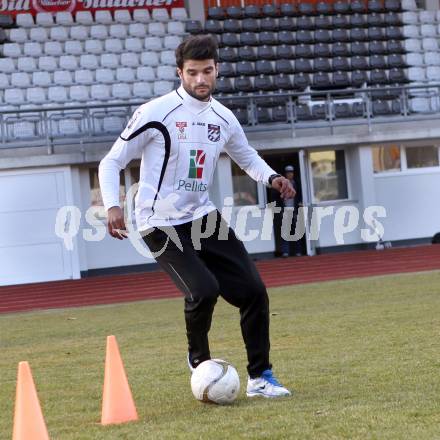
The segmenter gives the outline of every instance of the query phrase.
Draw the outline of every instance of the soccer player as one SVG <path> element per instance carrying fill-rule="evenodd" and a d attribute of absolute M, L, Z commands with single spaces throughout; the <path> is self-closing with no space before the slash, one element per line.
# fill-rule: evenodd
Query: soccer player
<path fill-rule="evenodd" d="M 154 253 L 157 261 L 184 294 L 184 307 L 188 346 L 188 363 L 191 371 L 210 357 L 208 338 L 214 307 L 219 295 L 240 310 L 240 323 L 248 360 L 247 396 L 276 397 L 290 395 L 289 390 L 282 386 L 274 376 L 269 358 L 269 303 L 266 289 L 242 242 L 238 240 L 209 199 L 208 191 L 222 148 L 252 178 L 278 190 L 283 198 L 292 198 L 295 193 L 289 181 L 271 169 L 249 144 L 241 126 L 232 112 L 212 97 L 218 73 L 218 53 L 216 40 L 206 34 L 188 37 L 176 50 L 177 71 L 182 85 L 176 90 L 142 105 L 135 112 L 127 126 L 99 166 L 99 178 L 104 205 L 108 212 L 108 229 L 111 236 L 118 239 L 126 238 L 123 210 L 119 205 L 119 173 L 132 159 L 141 157 L 140 178 L 135 210 L 137 226 L 150 250 Z"/>

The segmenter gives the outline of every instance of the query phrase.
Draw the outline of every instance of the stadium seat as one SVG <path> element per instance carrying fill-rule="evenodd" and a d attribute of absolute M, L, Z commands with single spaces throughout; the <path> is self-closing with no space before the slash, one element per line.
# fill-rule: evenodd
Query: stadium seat
<path fill-rule="evenodd" d="M 353 28 L 362 28 L 368 26 L 368 22 L 367 20 L 368 16 L 365 14 L 354 14 L 349 17 L 350 26 Z"/>
<path fill-rule="evenodd" d="M 221 76 L 218 80 L 216 86 L 216 91 L 219 93 L 226 93 L 226 94 L 234 92 L 234 88 L 232 84 L 232 82 L 230 78 Z M 229 65 L 228 65 L 231 69 L 233 67 Z"/>
<path fill-rule="evenodd" d="M 107 84 L 95 84 L 90 87 L 90 95 L 91 99 L 96 101 L 103 102 L 110 100 L 111 96 L 110 90 L 110 86 Z"/>
<path fill-rule="evenodd" d="M 235 66 L 231 63 L 221 63 L 219 67 L 219 76 L 222 77 L 231 77 L 235 76 Z"/>
<path fill-rule="evenodd" d="M 270 91 L 274 90 L 274 86 L 272 77 L 265 75 L 259 75 L 254 78 L 254 86 L 256 90 L 261 91 Z"/>
<path fill-rule="evenodd" d="M 7 58 L 17 58 L 21 56 L 22 54 L 22 50 L 20 44 L 16 43 L 7 43 L 3 45 L 3 56 Z"/>
<path fill-rule="evenodd" d="M 379 55 L 375 54 L 375 55 L 370 56 L 370 68 L 373 69 L 386 69 L 387 67 L 387 63 L 385 58 L 383 55 Z"/>
<path fill-rule="evenodd" d="M 291 60 L 281 59 L 279 59 L 275 61 L 275 70 L 277 74 L 293 74 L 295 70 L 293 64 Z"/>
<path fill-rule="evenodd" d="M 77 11 L 75 15 L 75 21 L 77 24 L 86 25 L 90 25 L 90 26 L 94 24 L 94 21 L 92 15 L 90 11 Z"/>
<path fill-rule="evenodd" d="M 402 33 L 405 38 L 419 38 L 420 36 L 420 30 L 418 25 L 404 25 L 402 29 L 404 30 L 401 32 L 400 28 L 395 28 L 391 27 L 387 28 L 386 33 L 389 38 L 398 39 L 397 32 L 401 35 L 402 35 Z M 391 30 L 393 30 L 393 32 L 391 35 Z"/>
<path fill-rule="evenodd" d="M 160 22 L 166 22 L 170 19 L 169 18 L 168 10 L 164 8 L 154 8 L 153 10 L 152 8 L 151 16 L 152 20 Z"/>
<path fill-rule="evenodd" d="M 311 80 L 309 75 L 305 73 L 300 72 L 293 76 L 293 87 L 298 90 L 303 91 L 308 87 L 311 85 Z"/>
<path fill-rule="evenodd" d="M 131 83 L 135 81 L 135 70 L 131 68 L 127 67 L 121 67 L 116 70 L 116 81 L 118 82 Z M 166 66 L 159 66 L 159 68 L 168 67 Z"/>
<path fill-rule="evenodd" d="M 398 14 L 394 12 L 390 12 L 384 15 L 384 22 L 386 25 L 395 26 L 401 26 L 402 23 L 400 18 Z"/>
<path fill-rule="evenodd" d="M 361 13 L 361 14 L 366 12 L 366 10 L 364 2 L 361 0 L 354 0 L 350 1 L 350 9 L 352 13 Z"/>
<path fill-rule="evenodd" d="M 417 12 L 411 12 L 407 11 L 402 13 L 402 20 L 403 24 L 408 25 L 417 25 L 419 22 L 419 16 Z"/>
<path fill-rule="evenodd" d="M 291 31 L 280 31 L 278 34 L 278 40 L 279 44 L 282 44 L 291 45 L 295 43 L 295 37 L 293 32 Z"/>
<path fill-rule="evenodd" d="M 314 39 L 315 43 L 330 43 L 332 40 L 332 38 L 329 31 L 325 29 L 319 29 L 314 32 Z M 343 40 L 337 40 L 340 41 L 345 41 Z"/>
<path fill-rule="evenodd" d="M 331 14 L 332 10 L 331 6 L 328 2 L 324 1 L 318 1 L 316 5 L 316 10 L 317 14 L 321 14 L 325 16 Z"/>
<path fill-rule="evenodd" d="M 424 64 L 428 66 L 440 66 L 440 53 L 438 52 L 425 52 L 424 55 Z"/>
<path fill-rule="evenodd" d="M 69 39 L 69 35 L 67 27 L 63 26 L 58 26 L 58 25 L 51 28 L 50 29 L 49 36 L 49 40 L 63 42 L 68 40 Z M 47 41 L 47 37 L 46 40 L 39 40 L 40 41 Z M 32 28 L 31 31 L 33 30 Z"/>
<path fill-rule="evenodd" d="M 151 21 L 151 17 L 149 11 L 146 9 L 134 9 L 133 12 L 133 21 L 136 23 L 142 23 L 146 24 L 150 22 Z"/>
<path fill-rule="evenodd" d="M 48 56 L 44 56 L 39 58 L 38 59 L 38 69 L 44 71 L 53 72 L 58 69 L 57 57 Z M 28 58 L 34 60 L 36 59 L 34 58 Z M 27 58 L 22 58 L 25 59 Z"/>
<path fill-rule="evenodd" d="M 315 58 L 313 61 L 313 68 L 315 72 L 330 72 L 332 69 L 329 58 Z"/>
<path fill-rule="evenodd" d="M 350 31 L 350 39 L 353 41 L 368 41 L 369 39 L 368 34 L 366 29 L 362 28 L 352 28 Z"/>
<path fill-rule="evenodd" d="M 294 57 L 294 53 L 292 47 L 293 46 L 283 45 L 278 45 L 280 46 L 276 46 L 276 50 L 277 58 L 284 59 L 290 59 Z"/>
<path fill-rule="evenodd" d="M 43 49 L 41 43 L 33 42 L 27 42 L 29 43 L 24 43 L 23 48 L 23 55 L 26 56 L 34 57 L 38 57 L 43 55 Z"/>
<path fill-rule="evenodd" d="M 418 52 L 422 52 L 422 40 L 414 38 L 409 38 L 411 39 L 405 39 L 403 44 L 406 51 L 406 52 L 411 53 Z"/>
<path fill-rule="evenodd" d="M 160 96 L 170 92 L 173 90 L 173 82 L 169 81 L 156 81 L 154 82 L 153 91 L 153 95 L 156 96 Z"/>
<path fill-rule="evenodd" d="M 405 48 L 402 42 L 397 40 L 388 40 L 386 44 L 388 54 L 389 53 L 405 53 Z"/>
<path fill-rule="evenodd" d="M 234 108 L 233 112 L 237 119 L 241 125 L 246 125 L 249 123 L 249 119 L 248 112 L 246 108 Z"/>
<path fill-rule="evenodd" d="M 34 26 L 35 24 L 32 14 L 28 13 L 21 13 L 16 15 L 16 25 L 20 28 L 29 28 Z"/>
<path fill-rule="evenodd" d="M 399 68 L 406 67 L 406 64 L 402 54 L 398 54 L 394 53 L 388 56 L 388 64 L 390 68 L 396 67 Z"/>
<path fill-rule="evenodd" d="M 395 12 L 400 12 L 401 10 L 401 1 L 399 0 L 385 0 L 385 10 Z"/>
<path fill-rule="evenodd" d="M 6 104 L 11 105 L 22 105 L 26 103 L 24 89 L 18 88 L 10 88 L 5 90 L 4 95 L 4 100 Z"/>
<path fill-rule="evenodd" d="M 32 72 L 37 70 L 37 63 L 35 58 L 31 57 L 21 57 L 17 59 L 17 70 L 19 71 L 28 72 Z M 5 63 L 5 65 L 9 68 L 14 65 L 13 71 L 15 71 L 15 65 L 11 59 L 5 59 L 6 62 L 10 60 L 10 63 Z M 0 59 L 0 70 L 2 67 L 2 59 Z"/>
<path fill-rule="evenodd" d="M 403 84 L 408 82 L 408 79 L 403 69 L 395 68 L 391 68 L 389 71 L 389 82 L 392 84 Z"/>
<path fill-rule="evenodd" d="M 257 34 L 253 32 L 242 32 L 240 35 L 240 44 L 243 46 L 256 46 L 259 44 L 258 41 Z"/>
<path fill-rule="evenodd" d="M 189 20 L 185 22 L 185 32 L 191 34 L 199 34 L 203 32 L 203 28 L 201 22 L 196 20 Z"/>
<path fill-rule="evenodd" d="M 84 49 L 85 53 L 93 54 L 95 55 L 99 55 L 104 52 L 103 46 L 103 42 L 102 40 L 94 39 L 89 39 L 84 42 Z"/>
<path fill-rule="evenodd" d="M 427 79 L 431 82 L 440 82 L 440 66 L 428 66 L 426 69 L 426 75 Z"/>
<path fill-rule="evenodd" d="M 272 108 L 272 120 L 275 122 L 283 122 L 287 123 L 289 119 L 288 116 L 287 110 L 285 105 L 279 105 L 279 106 Z"/>
<path fill-rule="evenodd" d="M 417 11 L 418 7 L 415 0 L 401 0 L 401 9 L 405 11 Z"/>
<path fill-rule="evenodd" d="M 118 9 L 114 11 L 114 21 L 117 23 L 126 24 L 130 24 L 133 20 L 129 10 L 125 9 Z"/>
<path fill-rule="evenodd" d="M 9 77 L 10 76 L 4 73 L 0 73 L 0 89 L 3 90 L 7 88 L 9 88 L 10 84 Z"/>
<path fill-rule="evenodd" d="M 342 88 L 346 88 L 351 86 L 351 82 L 350 80 L 349 73 L 346 71 L 334 71 L 332 75 L 332 83 L 334 87 Z"/>
<path fill-rule="evenodd" d="M 347 29 L 334 29 L 332 32 L 332 40 L 336 42 L 341 42 L 341 43 L 350 41 L 350 37 Z"/>
<path fill-rule="evenodd" d="M 423 10 L 419 11 L 419 19 L 420 23 L 425 24 L 432 24 L 436 23 L 436 15 L 435 11 L 427 10 Z"/>
<path fill-rule="evenodd" d="M 351 82 L 353 87 L 361 87 L 368 82 L 368 76 L 365 70 L 356 70 L 351 72 Z"/>
<path fill-rule="evenodd" d="M 311 59 L 299 58 L 297 60 L 296 58 L 294 65 L 295 69 L 295 73 L 299 74 L 302 73 L 309 73 L 313 72 L 314 68 L 313 70 Z"/>
<path fill-rule="evenodd" d="M 105 40 L 104 41 L 104 51 L 108 53 L 121 54 L 124 50 L 124 48 L 121 39 L 110 38 Z"/>
<path fill-rule="evenodd" d="M 238 33 L 241 32 L 240 20 L 228 18 L 222 22 L 223 24 L 223 31 L 226 32 Z M 220 22 L 214 20 L 214 22 L 220 24 Z M 220 25 L 220 32 L 222 31 Z M 206 31 L 206 26 L 205 29 Z"/>
<path fill-rule="evenodd" d="M 40 72 L 33 72 L 32 75 L 32 84 L 35 86 L 43 87 L 47 87 L 51 85 L 52 81 L 50 73 L 48 72 L 42 71 L 38 71 Z"/>
<path fill-rule="evenodd" d="M 264 46 L 259 46 L 257 49 L 257 59 L 273 60 L 276 59 L 276 54 L 274 49 L 273 46 L 272 46 L 262 45 Z"/>
<path fill-rule="evenodd" d="M 39 43 L 44 42 L 49 40 L 49 33 L 48 29 L 40 27 L 34 27 L 36 28 L 31 28 L 29 31 L 29 39 L 33 42 L 37 42 Z M 61 27 L 61 29 L 66 29 L 62 27 Z"/>
<path fill-rule="evenodd" d="M 350 63 L 348 58 L 344 57 L 336 57 L 332 59 L 332 70 L 335 71 L 349 71 L 351 68 Z"/>
<path fill-rule="evenodd" d="M 61 86 L 52 86 L 48 88 L 48 101 L 51 102 L 58 103 L 62 103 L 67 102 L 68 98 L 67 97 L 67 90 L 65 87 Z"/>
<path fill-rule="evenodd" d="M 69 55 L 81 55 L 83 52 L 83 47 L 81 42 L 79 41 L 69 40 L 65 42 L 64 47 L 64 52 Z"/>
<path fill-rule="evenodd" d="M 316 13 L 315 6 L 315 4 L 302 2 L 297 5 L 298 9 L 298 13 L 301 15 L 313 15 Z"/>
<path fill-rule="evenodd" d="M 367 15 L 367 19 L 368 27 L 381 27 L 383 26 L 383 22 L 382 15 L 380 14 L 375 13 L 371 13 Z"/>
<path fill-rule="evenodd" d="M 422 24 L 420 28 L 420 33 L 422 37 L 431 37 L 436 38 L 437 36 L 437 29 L 436 25 L 432 24 Z"/>
<path fill-rule="evenodd" d="M 263 45 L 272 45 L 277 44 L 278 40 L 277 39 L 277 33 L 273 32 L 266 31 L 262 31 L 259 35 L 259 43 Z"/>
<path fill-rule="evenodd" d="M 12 28 L 10 31 L 9 40 L 14 43 L 22 43 L 27 42 L 29 38 L 28 35 L 27 30 L 24 28 Z"/>
<path fill-rule="evenodd" d="M 241 21 L 242 31 L 243 32 L 259 32 L 260 30 L 259 21 L 253 18 L 246 18 Z"/>
<path fill-rule="evenodd" d="M 338 103 L 336 102 L 333 107 L 334 115 L 335 119 L 348 118 L 353 117 L 351 110 L 351 106 L 347 103 Z"/>
<path fill-rule="evenodd" d="M 235 68 L 236 69 L 236 73 L 238 76 L 249 75 L 253 75 L 255 72 L 255 64 L 249 61 L 244 61 L 244 60 L 236 63 Z"/>
<path fill-rule="evenodd" d="M 79 69 L 74 72 L 74 80 L 75 84 L 84 85 L 90 85 L 94 83 L 95 79 L 93 74 L 91 70 L 83 69 Z"/>
<path fill-rule="evenodd" d="M 127 27 L 123 24 L 117 23 L 119 24 L 114 24 L 110 25 L 108 33 L 109 37 L 122 39 L 127 38 L 128 34 L 127 31 Z"/>
<path fill-rule="evenodd" d="M 175 52 L 171 50 L 165 50 L 160 53 L 160 60 L 161 64 L 165 65 L 174 66 L 176 62 L 175 56 Z"/>
<path fill-rule="evenodd" d="M 332 26 L 334 29 L 341 28 L 349 28 L 350 26 L 349 19 L 348 21 L 348 16 L 339 14 L 332 17 Z"/>
<path fill-rule="evenodd" d="M 185 25 L 183 22 L 175 21 L 172 21 L 168 22 L 167 27 L 168 34 L 179 36 L 183 36 L 185 33 Z"/>
<path fill-rule="evenodd" d="M 357 56 L 353 56 L 351 59 L 351 65 L 353 70 L 364 70 L 369 68 L 369 59 L 368 61 L 367 57 Z"/>
<path fill-rule="evenodd" d="M 371 41 L 368 45 L 368 52 L 371 54 L 384 55 L 388 53 L 387 47 L 383 41 Z"/>
<path fill-rule="evenodd" d="M 95 13 L 95 19 L 94 21 L 99 24 L 110 25 L 113 23 L 113 19 L 111 13 L 111 11 L 107 10 L 96 10 Z"/>
<path fill-rule="evenodd" d="M 316 89 L 329 89 L 332 85 L 329 73 L 325 72 L 318 72 L 313 74 L 312 79 L 312 87 Z"/>
<path fill-rule="evenodd" d="M 292 81 L 290 76 L 282 73 L 275 75 L 274 80 L 274 85 L 275 89 L 286 90 L 288 90 L 292 89 L 293 85 Z"/>
<path fill-rule="evenodd" d="M 154 67 L 159 65 L 159 56 L 157 52 L 142 52 L 140 56 L 140 63 L 141 65 L 150 66 Z"/>
<path fill-rule="evenodd" d="M 89 37 L 89 31 L 90 27 L 82 25 L 75 25 L 77 26 L 72 26 L 70 29 L 70 39 L 74 40 L 83 41 L 87 40 Z"/>
<path fill-rule="evenodd" d="M 391 107 L 389 101 L 383 100 L 374 100 L 372 104 L 372 115 L 375 116 L 386 116 L 391 114 Z"/>
<path fill-rule="evenodd" d="M 410 66 L 423 66 L 424 64 L 424 57 L 422 53 L 407 53 L 405 59 L 406 64 Z"/>
<path fill-rule="evenodd" d="M 349 46 L 345 43 L 334 43 L 331 47 L 333 57 L 334 56 L 338 56 L 345 57 L 350 56 L 350 51 Z"/>
<path fill-rule="evenodd" d="M 64 53 L 63 46 L 60 41 L 46 41 L 48 42 L 44 43 L 43 50 L 46 55 L 51 56 L 55 56 L 59 57 L 60 56 Z"/>
<path fill-rule="evenodd" d="M 409 108 L 410 112 L 417 113 L 430 113 L 431 111 L 431 103 L 429 98 L 421 97 L 416 97 L 414 98 L 410 98 L 409 101 Z"/>
<path fill-rule="evenodd" d="M 323 43 L 319 43 L 313 46 L 313 56 L 316 57 L 329 57 L 331 56 L 331 52 L 330 45 L 328 44 Z"/>
<path fill-rule="evenodd" d="M 417 82 L 422 82 L 426 81 L 426 69 L 423 67 L 409 67 L 407 71 L 408 73 L 408 78 L 410 81 Z"/>
<path fill-rule="evenodd" d="M 316 17 L 314 21 L 315 28 L 320 29 L 332 29 L 333 26 L 331 20 L 329 16 L 325 15 L 321 15 L 317 17 Z"/>
<path fill-rule="evenodd" d="M 312 17 L 306 16 L 301 16 L 296 19 L 296 29 L 299 30 L 314 30 L 315 27 L 314 24 Z"/>
<path fill-rule="evenodd" d="M 377 27 L 369 27 L 368 30 L 368 39 L 371 40 L 381 40 L 385 39 L 385 34 L 382 29 L 383 28 Z"/>
<path fill-rule="evenodd" d="M 298 44 L 313 44 L 314 42 L 313 35 L 311 31 L 305 30 L 301 30 L 296 33 L 296 40 Z"/>
<path fill-rule="evenodd" d="M 310 107 L 308 105 L 302 104 L 296 104 L 294 110 L 294 117 L 296 121 L 308 121 L 313 119 Z"/>
<path fill-rule="evenodd" d="M 60 69 L 65 70 L 73 71 L 77 69 L 78 67 L 78 60 L 75 56 L 69 55 L 64 55 L 59 58 L 59 65 Z"/>
<path fill-rule="evenodd" d="M 149 51 L 160 51 L 163 49 L 162 40 L 160 37 L 151 37 L 147 36 L 144 40 L 144 48 Z"/>
<path fill-rule="evenodd" d="M 74 84 L 73 79 L 72 72 L 65 70 L 58 70 L 53 73 L 53 83 L 57 85 L 64 86 L 69 86 Z M 51 100 L 49 94 L 49 101 Z"/>
<path fill-rule="evenodd" d="M 35 21 L 36 25 L 38 25 L 44 27 L 49 27 L 54 25 L 54 17 L 52 13 L 46 12 L 39 12 L 36 14 Z"/>
<path fill-rule="evenodd" d="M 369 49 L 366 43 L 364 42 L 353 42 L 351 45 L 351 54 L 354 56 L 367 56 L 369 53 Z"/>
<path fill-rule="evenodd" d="M 138 53 L 126 52 L 127 53 L 122 53 L 120 57 L 120 65 L 126 67 L 137 68 L 140 64 L 139 56 Z"/>
<path fill-rule="evenodd" d="M 291 3 L 281 3 L 280 8 L 280 15 L 283 16 L 291 17 L 296 15 L 296 5 Z"/>
<path fill-rule="evenodd" d="M 234 79 L 234 88 L 236 92 L 247 92 L 245 93 L 251 92 L 255 89 L 254 88 L 251 80 L 250 77 L 244 76 L 239 76 Z"/>
<path fill-rule="evenodd" d="M 182 7 L 171 8 L 171 19 L 174 20 L 180 21 L 184 21 L 188 19 L 188 15 L 186 9 Z"/>
<path fill-rule="evenodd" d="M 11 85 L 18 88 L 26 88 L 31 86 L 31 78 L 29 74 L 25 72 L 13 72 L 11 76 Z"/>
<path fill-rule="evenodd" d="M 150 66 L 139 66 L 136 70 L 136 77 L 138 81 L 146 82 L 150 82 L 154 81 L 156 77 L 155 74 L 155 70 Z"/>
<path fill-rule="evenodd" d="M 148 34 L 149 34 L 153 36 L 161 36 L 161 37 L 166 35 L 166 28 L 164 24 L 165 23 L 158 22 L 152 22 L 148 24 Z"/>
<path fill-rule="evenodd" d="M 134 82 L 132 88 L 132 92 L 133 98 L 146 100 L 152 97 L 153 93 L 151 84 L 144 82 Z"/>
<path fill-rule="evenodd" d="M 296 30 L 296 28 L 294 20 L 292 17 L 283 17 L 279 19 L 278 24 L 278 30 L 281 31 L 292 31 Z"/>
<path fill-rule="evenodd" d="M 84 102 L 88 101 L 90 97 L 89 94 L 89 89 L 87 86 L 83 85 L 74 85 L 69 87 L 69 96 L 72 101 L 80 102 Z"/>
<path fill-rule="evenodd" d="M 176 70 L 174 66 L 164 65 L 160 66 L 158 66 L 157 71 L 157 77 L 159 80 L 163 80 L 172 81 L 176 80 L 177 78 Z"/>
<path fill-rule="evenodd" d="M 137 53 L 142 52 L 143 48 L 144 48 L 143 43 L 143 41 L 139 38 L 127 38 L 124 43 L 124 47 L 127 52 L 132 52 Z M 178 38 L 176 37 L 171 36 L 169 37 L 164 37 L 167 38 Z M 124 55 L 124 54 L 125 53 L 121 54 Z"/>
<path fill-rule="evenodd" d="M 237 34 L 229 33 L 226 33 L 222 34 L 221 40 L 224 46 L 228 46 L 235 47 L 240 46 L 240 43 Z"/>
<path fill-rule="evenodd" d="M 106 26 L 102 24 L 95 24 L 90 27 L 90 38 L 100 40 L 104 40 L 108 38 L 109 36 L 108 30 L 107 26 Z"/>

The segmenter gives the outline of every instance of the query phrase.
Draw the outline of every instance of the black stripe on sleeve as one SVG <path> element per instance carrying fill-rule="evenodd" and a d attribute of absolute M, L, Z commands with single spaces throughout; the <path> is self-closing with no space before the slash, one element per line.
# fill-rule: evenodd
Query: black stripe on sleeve
<path fill-rule="evenodd" d="M 213 112 L 223 120 L 229 125 L 230 125 L 228 121 L 217 112 L 215 110 L 213 107 L 211 107 Z"/>

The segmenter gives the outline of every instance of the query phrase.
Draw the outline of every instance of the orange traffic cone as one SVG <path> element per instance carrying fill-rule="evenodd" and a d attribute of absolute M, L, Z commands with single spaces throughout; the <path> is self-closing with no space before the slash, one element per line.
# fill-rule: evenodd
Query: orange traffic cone
<path fill-rule="evenodd" d="M 41 409 L 32 375 L 30 367 L 28 362 L 19 362 L 18 369 L 14 420 L 13 433 L 13 440 L 50 440 Z"/>
<path fill-rule="evenodd" d="M 138 416 L 125 371 L 115 336 L 108 336 L 107 341 L 103 395 L 101 424 L 104 425 L 121 423 L 138 420 Z"/>

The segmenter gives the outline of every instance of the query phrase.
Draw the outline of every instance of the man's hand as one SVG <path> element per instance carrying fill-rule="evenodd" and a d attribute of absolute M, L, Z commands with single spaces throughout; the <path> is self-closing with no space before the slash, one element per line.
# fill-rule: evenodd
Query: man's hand
<path fill-rule="evenodd" d="M 126 227 L 125 225 L 124 218 L 123 210 L 118 206 L 113 206 L 108 211 L 108 231 L 111 236 L 120 240 L 128 237 L 125 231 Z"/>
<path fill-rule="evenodd" d="M 279 191 L 282 199 L 288 199 L 293 198 L 296 194 L 296 192 L 291 183 L 288 179 L 282 176 L 280 176 L 272 180 L 272 182 L 271 186 L 275 189 Z"/>

